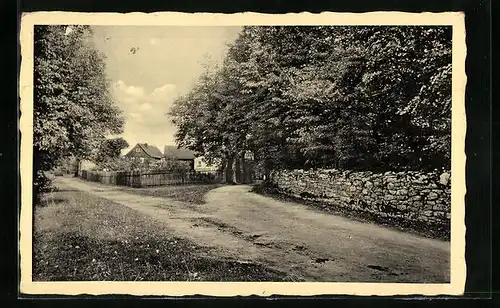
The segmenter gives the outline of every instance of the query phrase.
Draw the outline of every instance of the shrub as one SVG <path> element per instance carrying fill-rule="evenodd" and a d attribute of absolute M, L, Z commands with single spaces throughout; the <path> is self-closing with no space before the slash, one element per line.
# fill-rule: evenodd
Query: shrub
<path fill-rule="evenodd" d="M 170 159 L 166 160 L 146 160 L 142 163 L 140 160 L 126 157 L 120 157 L 116 158 L 111 158 L 101 162 L 92 170 L 95 171 L 129 171 L 152 172 L 186 172 L 191 170 L 189 163 Z"/>
<path fill-rule="evenodd" d="M 179 161 L 171 159 L 167 159 L 167 160 L 158 161 L 152 162 L 152 163 L 149 168 L 151 171 L 156 172 L 186 172 L 191 170 L 189 163 L 183 161 Z"/>
<path fill-rule="evenodd" d="M 51 179 L 48 174 L 40 170 L 35 172 L 34 171 L 33 190 L 33 204 L 35 205 L 40 204 L 42 194 L 56 190 L 54 186 Z"/>

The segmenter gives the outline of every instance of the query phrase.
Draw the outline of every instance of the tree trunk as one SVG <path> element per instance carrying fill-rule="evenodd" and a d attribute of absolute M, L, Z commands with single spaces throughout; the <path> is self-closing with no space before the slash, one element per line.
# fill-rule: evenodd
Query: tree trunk
<path fill-rule="evenodd" d="M 234 159 L 232 158 L 228 158 L 226 162 L 225 171 L 225 182 L 228 183 L 234 183 L 233 171 L 233 167 Z"/>
<path fill-rule="evenodd" d="M 242 170 L 243 175 L 242 178 L 242 182 L 245 184 L 249 183 L 248 178 L 248 171 L 247 164 L 245 158 L 245 152 L 242 152 L 241 160 Z"/>
<path fill-rule="evenodd" d="M 235 183 L 241 183 L 242 181 L 241 164 L 241 157 L 239 157 L 237 156 L 235 160 L 235 166 L 234 170 L 235 174 Z"/>
<path fill-rule="evenodd" d="M 253 161 L 251 161 L 246 163 L 247 173 L 247 183 L 254 183 L 254 174 L 255 170 L 254 169 L 254 165 Z"/>
<path fill-rule="evenodd" d="M 268 166 L 264 166 L 264 181 L 267 181 L 265 182 L 269 181 L 270 173 L 270 168 L 269 170 Z"/>
<path fill-rule="evenodd" d="M 77 177 L 79 177 L 79 175 L 81 167 L 81 160 L 78 158 L 76 158 L 76 168 L 74 176 Z"/>

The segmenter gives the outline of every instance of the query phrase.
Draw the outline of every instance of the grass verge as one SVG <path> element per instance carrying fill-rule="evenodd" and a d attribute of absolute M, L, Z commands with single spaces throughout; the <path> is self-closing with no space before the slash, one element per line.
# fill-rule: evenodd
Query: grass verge
<path fill-rule="evenodd" d="M 258 264 L 240 262 L 236 260 L 220 259 L 211 257 L 204 248 L 198 247 L 189 241 L 171 236 L 166 226 L 159 222 L 113 202 L 93 196 L 87 193 L 62 188 L 58 191 L 48 194 L 40 205 L 35 206 L 33 246 L 33 281 L 288 281 L 287 274 L 274 271 Z"/>
<path fill-rule="evenodd" d="M 121 187 L 117 189 L 127 192 L 132 193 L 139 195 L 157 197 L 164 198 L 169 198 L 180 201 L 187 202 L 195 204 L 201 204 L 205 203 L 204 199 L 204 195 L 210 191 L 216 188 L 223 186 L 223 184 L 201 184 L 197 185 L 177 186 L 169 186 L 153 187 L 143 188 Z"/>
<path fill-rule="evenodd" d="M 264 182 L 251 188 L 253 192 L 273 198 L 280 201 L 297 203 L 305 205 L 312 208 L 358 221 L 365 222 L 372 222 L 376 224 L 406 232 L 411 233 L 430 238 L 448 241 L 450 240 L 450 226 L 444 226 L 437 224 L 429 224 L 422 222 L 416 222 L 400 218 L 384 217 L 371 213 L 347 208 L 319 201 L 308 200 L 289 195 L 283 193 L 276 187 L 268 183 Z"/>

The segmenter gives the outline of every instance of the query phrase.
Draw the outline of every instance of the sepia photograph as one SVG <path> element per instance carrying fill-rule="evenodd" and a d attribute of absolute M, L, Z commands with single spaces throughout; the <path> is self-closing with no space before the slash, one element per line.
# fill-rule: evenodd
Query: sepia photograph
<path fill-rule="evenodd" d="M 286 293 L 274 290 L 261 295 L 299 293 L 308 288 L 323 295 L 328 286 L 371 286 L 370 294 L 377 294 L 376 285 L 391 285 L 395 295 L 399 284 L 417 292 L 463 292 L 465 269 L 463 254 L 465 244 L 464 209 L 465 182 L 463 92 L 465 88 L 465 42 L 455 42 L 466 37 L 448 19 L 464 23 L 459 14 L 440 22 L 436 14 L 413 24 L 375 22 L 330 24 L 312 15 L 302 24 L 298 15 L 281 23 L 256 22 L 193 22 L 194 16 L 182 23 L 134 23 L 122 15 L 114 23 L 107 17 L 79 21 L 78 16 L 90 14 L 29 24 L 20 47 L 29 46 L 27 74 L 21 82 L 23 109 L 22 127 L 30 138 L 24 141 L 20 176 L 30 189 L 22 191 L 23 201 L 31 205 L 21 213 L 22 279 L 33 286 L 47 284 L 53 294 L 67 282 L 80 282 L 77 293 L 84 293 L 86 282 L 97 290 L 108 282 L 135 282 L 114 292 L 134 294 L 141 283 L 176 282 L 197 294 L 205 294 L 198 282 L 211 283 L 214 291 L 236 281 L 256 287 L 277 282 Z M 456 55 L 456 43 L 464 49 Z M 161 294 L 170 294 L 165 285 Z M 148 295 L 147 283 L 141 291 Z"/>

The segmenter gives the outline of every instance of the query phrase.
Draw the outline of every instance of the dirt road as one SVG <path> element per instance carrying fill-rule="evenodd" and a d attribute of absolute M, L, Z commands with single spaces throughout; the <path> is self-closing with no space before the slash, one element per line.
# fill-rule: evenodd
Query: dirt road
<path fill-rule="evenodd" d="M 206 204 L 196 205 L 163 198 L 137 195 L 120 191 L 111 186 L 105 186 L 72 178 L 58 178 L 59 185 L 72 187 L 118 203 L 136 210 L 165 223 L 176 236 L 187 238 L 199 245 L 209 247 L 212 255 L 260 263 L 291 274 L 298 280 L 313 281 L 358 282 L 397 282 L 442 283 L 449 282 L 450 262 L 450 242 L 434 240 L 385 228 L 372 224 L 357 222 L 311 209 L 299 204 L 283 202 L 249 192 L 250 186 L 243 185 L 222 187 L 211 191 L 205 196 Z"/>

